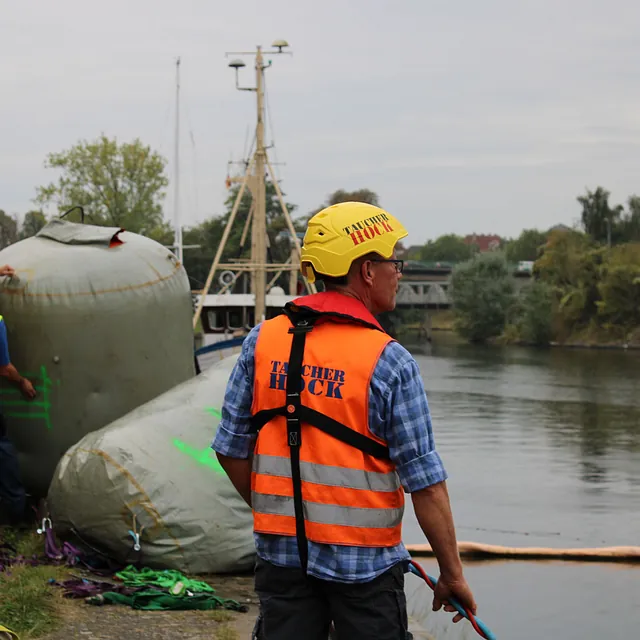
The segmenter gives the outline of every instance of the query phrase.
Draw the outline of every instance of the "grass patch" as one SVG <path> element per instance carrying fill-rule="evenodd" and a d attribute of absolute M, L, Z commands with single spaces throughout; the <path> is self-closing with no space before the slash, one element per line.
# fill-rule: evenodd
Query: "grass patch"
<path fill-rule="evenodd" d="M 60 621 L 58 606 L 61 596 L 49 583 L 50 579 L 61 580 L 66 579 L 67 571 L 64 567 L 44 565 L 34 567 L 27 565 L 13 565 L 6 571 L 0 573 L 0 622 L 20 635 L 22 639 L 36 638 L 57 628 Z M 40 556 L 44 553 L 44 538 L 31 531 L 22 531 L 3 527 L 0 531 L 0 540 L 15 548 L 17 554 L 25 557 Z"/>
<path fill-rule="evenodd" d="M 235 616 L 229 611 L 225 610 L 212 610 L 208 612 L 209 616 L 216 622 L 220 623 L 227 622 L 234 620 Z"/>
<path fill-rule="evenodd" d="M 0 541 L 4 542 L 15 548 L 17 554 L 27 557 L 44 553 L 44 538 L 32 531 L 22 531 L 8 527 L 0 529 Z"/>
<path fill-rule="evenodd" d="M 47 566 L 34 567 L 23 565 L 16 565 L 6 572 L 0 573 L 0 592 L 2 596 L 0 603 L 0 622 L 25 638 L 36 638 L 57 628 L 59 621 L 57 606 L 58 595 L 49 583 L 49 579 L 60 579 L 63 570 L 59 567 Z"/>
<path fill-rule="evenodd" d="M 230 627 L 226 625 L 221 625 L 216 629 L 215 636 L 215 640 L 239 640 L 239 635 L 237 631 Z"/>
<path fill-rule="evenodd" d="M 81 623 L 89 623 L 100 630 L 116 622 L 121 625 L 142 611 L 133 613 L 126 607 L 115 607 L 103 608 L 99 613 L 89 612 L 83 602 L 63 598 L 62 590 L 50 584 L 51 579 L 61 582 L 78 573 L 85 574 L 78 568 L 43 564 L 35 567 L 27 565 L 12 565 L 7 572 L 0 572 L 0 622 L 20 635 L 20 640 L 33 640 L 57 631 L 61 638 L 68 627 L 74 628 Z M 221 609 L 208 611 L 178 612 L 165 612 L 162 617 L 168 620 L 177 619 L 190 620 L 208 625 L 208 632 L 215 640 L 241 640 L 235 628 L 236 613 Z M 27 558 L 44 556 L 44 537 L 32 532 L 0 527 L 0 541 L 11 545 L 18 554 Z M 125 637 L 116 631 L 115 637 Z"/>

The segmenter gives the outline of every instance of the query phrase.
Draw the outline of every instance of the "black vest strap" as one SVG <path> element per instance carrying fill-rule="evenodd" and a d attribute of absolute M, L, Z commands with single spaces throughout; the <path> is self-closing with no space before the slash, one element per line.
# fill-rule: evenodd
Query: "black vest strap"
<path fill-rule="evenodd" d="M 389 451 L 386 446 L 354 430 L 326 415 L 304 405 L 300 405 L 298 414 L 301 421 L 319 429 L 344 443 L 378 459 L 389 460 Z M 263 410 L 255 414 L 252 418 L 252 426 L 254 430 L 258 431 L 276 416 L 287 416 L 286 405 L 272 409 Z"/>
<path fill-rule="evenodd" d="M 287 374 L 286 395 L 286 409 L 287 433 L 290 454 L 297 542 L 302 571 L 306 574 L 308 563 L 308 541 L 306 535 L 300 464 L 301 428 L 300 407 L 301 409 L 300 395 L 303 383 L 302 374 L 302 364 L 307 333 L 313 328 L 313 324 L 306 320 L 302 320 L 288 330 L 293 336 Z"/>

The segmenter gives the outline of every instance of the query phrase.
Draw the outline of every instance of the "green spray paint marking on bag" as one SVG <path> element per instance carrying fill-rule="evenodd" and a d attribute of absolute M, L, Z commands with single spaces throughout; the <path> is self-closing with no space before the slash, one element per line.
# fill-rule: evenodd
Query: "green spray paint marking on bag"
<path fill-rule="evenodd" d="M 0 396 L 2 407 L 10 409 L 4 412 L 6 417 L 33 419 L 43 419 L 48 430 L 52 429 L 51 418 L 51 388 L 54 384 L 48 374 L 46 367 L 42 365 L 38 374 L 32 373 L 24 373 L 25 377 L 32 380 L 34 387 L 38 394 L 34 400 L 26 400 L 21 397 L 14 399 L 6 399 L 4 398 L 20 395 L 20 390 L 13 388 L 0 388 Z M 18 409 L 25 407 L 26 411 L 12 411 L 11 407 Z M 40 408 L 39 412 L 32 411 L 31 408 Z"/>
<path fill-rule="evenodd" d="M 176 438 L 173 441 L 174 446 L 184 453 L 188 455 L 201 464 L 222 475 L 226 475 L 224 471 L 211 448 L 207 447 L 201 450 L 187 444 Z"/>
<path fill-rule="evenodd" d="M 215 454 L 209 446 L 201 450 L 191 446 L 176 438 L 172 442 L 180 451 L 188 455 L 204 466 L 208 467 L 218 474 L 226 475 Z M 205 411 L 219 418 L 221 417 L 221 411 L 213 407 L 205 407 Z"/>

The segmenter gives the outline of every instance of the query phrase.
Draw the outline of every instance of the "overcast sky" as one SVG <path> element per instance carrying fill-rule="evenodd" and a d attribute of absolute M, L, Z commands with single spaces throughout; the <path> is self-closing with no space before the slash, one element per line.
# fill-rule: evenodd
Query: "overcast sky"
<path fill-rule="evenodd" d="M 242 157 L 248 130 L 255 122 L 255 95 L 236 91 L 225 51 L 249 50 L 281 38 L 289 40 L 294 56 L 271 56 L 275 64 L 266 72 L 272 131 L 283 189 L 301 213 L 319 206 L 334 189 L 370 188 L 379 194 L 382 205 L 406 222 L 412 245 L 448 232 L 518 234 L 522 228 L 574 223 L 580 213 L 575 198 L 587 187 L 606 186 L 617 204 L 640 190 L 640 3 L 635 0 L 262 0 L 109 0 L 0 0 L 0 208 L 19 215 L 31 208 L 36 186 L 56 177 L 43 167 L 46 154 L 104 134 L 126 141 L 137 137 L 167 157 L 172 178 L 175 58 L 182 57 L 181 207 L 185 226 L 222 212 L 228 159 Z M 171 192 L 164 206 L 168 217 L 172 215 Z M 243 83 L 253 82 L 249 70 L 244 70 Z"/>

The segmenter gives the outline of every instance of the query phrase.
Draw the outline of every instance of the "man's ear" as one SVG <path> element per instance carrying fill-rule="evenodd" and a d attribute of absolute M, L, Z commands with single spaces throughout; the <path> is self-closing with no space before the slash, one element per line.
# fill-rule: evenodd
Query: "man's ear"
<path fill-rule="evenodd" d="M 373 279 L 373 273 L 372 262 L 369 260 L 364 260 L 360 266 L 360 273 L 362 278 L 367 284 L 371 284 Z"/>

